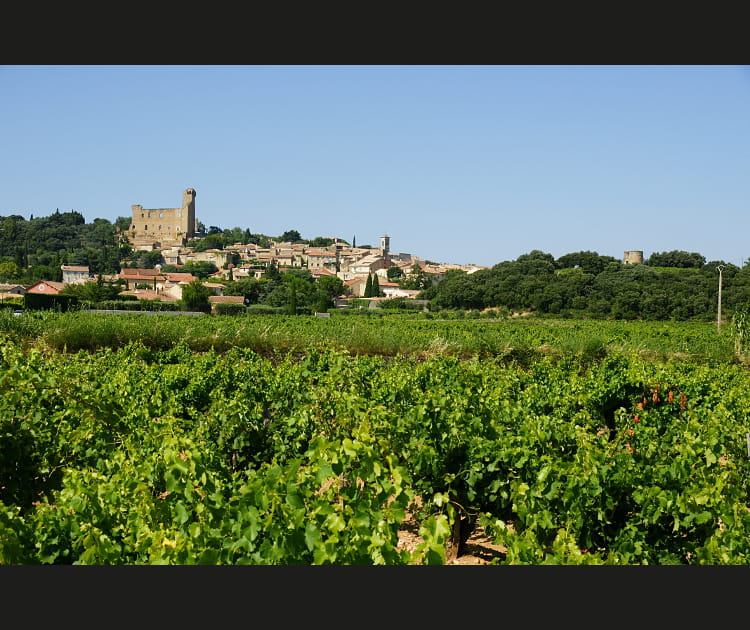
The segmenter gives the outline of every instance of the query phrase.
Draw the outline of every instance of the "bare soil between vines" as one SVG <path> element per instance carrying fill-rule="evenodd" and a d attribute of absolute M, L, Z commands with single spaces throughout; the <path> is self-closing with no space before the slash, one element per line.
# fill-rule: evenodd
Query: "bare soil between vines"
<path fill-rule="evenodd" d="M 502 546 L 494 544 L 492 540 L 480 526 L 476 526 L 455 558 L 446 561 L 446 565 L 491 565 L 494 559 L 495 564 L 503 561 L 507 550 Z M 422 541 L 418 533 L 419 525 L 410 513 L 402 523 L 398 536 L 398 548 L 413 552 Z"/>

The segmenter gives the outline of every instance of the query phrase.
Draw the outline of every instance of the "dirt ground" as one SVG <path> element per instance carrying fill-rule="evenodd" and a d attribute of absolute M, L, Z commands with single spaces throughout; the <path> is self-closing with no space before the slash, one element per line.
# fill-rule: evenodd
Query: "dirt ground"
<path fill-rule="evenodd" d="M 447 561 L 445 565 L 489 565 L 495 558 L 502 560 L 505 556 L 505 549 L 501 546 L 494 544 L 481 527 L 477 526 L 475 530 L 470 535 L 458 556 L 454 559 Z M 418 525 L 411 515 L 407 515 L 400 529 L 398 548 L 413 551 L 422 540 L 418 533 Z"/>

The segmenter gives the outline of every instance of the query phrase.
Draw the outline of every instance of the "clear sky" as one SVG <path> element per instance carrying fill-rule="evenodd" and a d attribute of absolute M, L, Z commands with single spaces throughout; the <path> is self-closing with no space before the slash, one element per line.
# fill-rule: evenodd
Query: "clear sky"
<path fill-rule="evenodd" d="M 624 250 L 643 250 L 644 256 L 679 249 L 742 266 L 750 257 L 750 66 L 465 65 L 75 66 L 0 66 L 0 214 L 27 217 L 77 210 L 88 221 L 132 216 L 131 207 L 177 208 L 187 187 L 196 189 L 196 216 L 206 227 L 241 228 L 273 237 L 295 229 L 307 240 L 322 235 L 379 247 L 381 235 L 389 234 L 392 253 L 406 252 L 437 262 L 491 266 L 537 249 L 555 256 L 586 250 L 622 259 Z"/>

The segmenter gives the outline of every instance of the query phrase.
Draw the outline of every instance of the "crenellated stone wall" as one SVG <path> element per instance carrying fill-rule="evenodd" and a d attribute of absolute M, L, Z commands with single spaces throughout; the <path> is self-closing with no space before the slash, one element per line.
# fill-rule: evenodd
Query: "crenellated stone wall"
<path fill-rule="evenodd" d="M 195 237 L 197 230 L 197 221 L 195 217 L 195 204 L 196 190 L 188 187 L 183 193 L 182 206 L 178 208 L 160 208 L 154 209 L 144 208 L 140 205 L 132 205 L 132 221 L 128 231 L 128 237 L 134 248 L 159 243 L 162 247 L 179 246 L 185 245 L 188 240 Z"/>

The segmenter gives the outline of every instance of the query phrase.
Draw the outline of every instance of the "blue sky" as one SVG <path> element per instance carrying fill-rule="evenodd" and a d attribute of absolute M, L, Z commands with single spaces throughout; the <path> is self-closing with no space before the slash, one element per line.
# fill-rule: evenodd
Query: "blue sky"
<path fill-rule="evenodd" d="M 207 226 L 238 227 L 273 237 L 295 228 L 303 238 L 334 237 L 378 247 L 382 234 L 389 234 L 392 252 L 406 252 L 438 262 L 491 266 L 537 249 L 557 257 L 586 249 L 621 259 L 625 250 L 643 250 L 644 256 L 679 249 L 742 266 L 750 257 L 750 67 L 744 66 L 341 65 L 319 66 L 44 66 L 0 66 L 0 214 L 29 217 L 76 210 L 87 219 L 129 217 L 134 203 L 147 208 L 178 208 L 184 188 L 196 189 L 196 217 Z"/>

